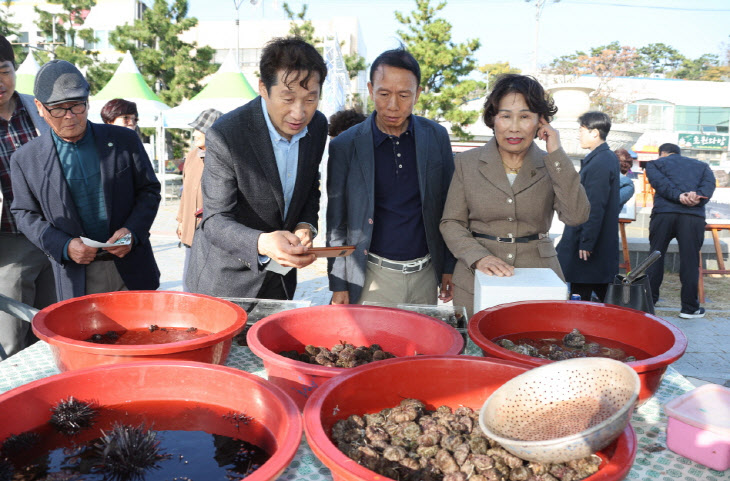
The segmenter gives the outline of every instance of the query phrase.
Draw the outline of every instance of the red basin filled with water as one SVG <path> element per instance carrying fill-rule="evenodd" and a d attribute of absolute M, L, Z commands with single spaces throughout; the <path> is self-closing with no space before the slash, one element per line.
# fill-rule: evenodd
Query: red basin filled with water
<path fill-rule="evenodd" d="M 171 422 L 165 414 L 171 405 L 183 405 L 186 412 L 182 417 L 189 423 L 184 430 L 206 431 L 206 425 L 200 419 L 212 419 L 211 413 L 241 412 L 254 419 L 243 428 L 225 420 L 217 423 L 217 434 L 243 438 L 265 449 L 271 457 L 257 470 L 245 479 L 253 481 L 275 480 L 289 465 L 301 443 L 302 425 L 300 412 L 294 403 L 278 388 L 262 378 L 237 369 L 209 364 L 180 361 L 146 361 L 85 369 L 59 374 L 29 383 L 0 395 L 0 413 L 15 413 L 4 417 L 0 426 L 0 443 L 11 435 L 33 430 L 46 424 L 50 417 L 50 410 L 60 400 L 73 396 L 76 400 L 91 401 L 102 407 L 148 402 L 159 407 L 158 411 L 149 414 L 155 417 L 154 429 L 162 429 Z"/>
<path fill-rule="evenodd" d="M 507 381 L 529 370 L 532 366 L 517 362 L 468 356 L 422 356 L 397 359 L 390 359 L 352 369 L 326 382 L 312 394 L 304 409 L 304 429 L 309 444 L 314 453 L 332 472 L 333 480 L 368 481 L 388 479 L 360 465 L 342 453 L 330 439 L 331 427 L 339 420 L 348 418 L 352 414 L 372 413 L 397 406 L 403 399 L 414 398 L 423 401 L 429 411 L 445 405 L 455 408 L 463 405 L 478 411 L 490 395 Z M 637 449 L 636 436 L 630 424 L 616 441 L 598 453 L 603 462 L 598 472 L 583 481 L 617 481 L 623 479 L 631 468 Z"/>
<path fill-rule="evenodd" d="M 32 324 L 34 333 L 49 344 L 59 370 L 66 371 L 100 365 L 121 363 L 140 360 L 171 359 L 223 364 L 229 354 L 233 337 L 243 330 L 247 319 L 246 312 L 235 304 L 217 298 L 199 294 L 159 291 L 121 291 L 84 296 L 53 304 L 40 311 L 34 318 Z M 98 344 L 86 341 L 94 334 L 103 334 L 110 331 L 133 334 L 144 339 L 145 331 L 152 343 L 162 331 L 150 332 L 151 324 L 179 334 L 189 329 L 198 337 L 174 342 L 138 344 Z"/>
<path fill-rule="evenodd" d="M 535 366 L 543 365 L 554 361 L 523 355 L 501 347 L 493 341 L 499 338 L 533 338 L 529 333 L 555 333 L 555 337 L 561 337 L 575 328 L 588 338 L 595 338 L 599 344 L 615 342 L 627 346 L 627 351 L 633 349 L 638 360 L 626 363 L 636 371 L 641 382 L 640 404 L 649 399 L 657 390 L 668 365 L 680 358 L 687 348 L 687 338 L 678 328 L 655 315 L 627 308 L 605 304 L 577 301 L 525 301 L 499 305 L 476 313 L 469 321 L 468 330 L 470 337 L 486 356 L 522 362 Z"/>
<path fill-rule="evenodd" d="M 306 345 L 331 348 L 343 340 L 356 346 L 378 344 L 385 350 L 398 357 L 411 356 L 418 354 L 458 354 L 463 349 L 464 341 L 459 332 L 447 324 L 428 316 L 398 309 L 373 306 L 347 305 L 327 305 L 289 310 L 269 316 L 254 324 L 247 334 L 247 342 L 252 352 L 262 359 L 270 381 L 282 388 L 302 408 L 313 391 L 326 380 L 347 371 L 347 368 L 329 367 L 297 361 L 281 356 L 279 352 L 291 350 L 303 352 Z"/>

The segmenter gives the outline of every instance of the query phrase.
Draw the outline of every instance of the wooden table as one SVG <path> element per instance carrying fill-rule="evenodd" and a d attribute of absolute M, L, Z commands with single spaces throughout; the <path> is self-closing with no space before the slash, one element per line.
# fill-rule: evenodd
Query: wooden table
<path fill-rule="evenodd" d="M 623 263 L 619 263 L 619 267 L 624 269 L 627 274 L 631 269 L 630 258 L 627 239 L 626 232 L 626 225 L 634 221 L 634 219 L 619 218 L 619 231 L 621 240 L 623 256 Z"/>
<path fill-rule="evenodd" d="M 710 224 L 706 224 L 705 229 L 706 232 L 711 232 L 714 244 L 717 261 L 718 265 L 718 269 L 710 270 L 703 267 L 702 253 L 700 251 L 699 268 L 698 296 L 701 303 L 705 303 L 704 286 L 704 276 L 711 274 L 730 274 L 730 270 L 726 269 L 723 255 L 718 233 L 722 230 L 730 230 L 730 224 L 720 224 L 712 223 Z"/>

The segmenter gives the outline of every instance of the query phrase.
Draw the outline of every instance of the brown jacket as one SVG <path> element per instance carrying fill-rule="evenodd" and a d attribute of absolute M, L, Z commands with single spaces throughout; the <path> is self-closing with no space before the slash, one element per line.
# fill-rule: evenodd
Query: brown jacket
<path fill-rule="evenodd" d="M 590 206 L 579 176 L 570 160 L 562 149 L 548 155 L 533 143 L 512 186 L 507 179 L 495 139 L 484 145 L 458 155 L 455 160 L 455 169 L 446 202 L 440 228 L 447 246 L 457 259 L 453 280 L 458 298 L 454 302 L 465 306 L 470 313 L 473 306 L 474 274 L 472 266 L 483 257 L 493 254 L 514 267 L 551 268 L 563 279 L 556 252 L 551 239 L 547 237 L 525 243 L 504 243 L 471 236 L 472 232 L 502 237 L 518 237 L 548 233 L 555 211 L 561 221 L 568 225 L 579 225 L 588 219 Z"/>
<path fill-rule="evenodd" d="M 201 184 L 201 180 L 204 167 L 204 162 L 200 155 L 200 149 L 194 148 L 187 154 L 184 165 L 183 172 L 183 188 L 176 220 L 181 224 L 181 242 L 187 246 L 191 246 L 195 230 L 201 219 L 195 217 L 195 212 L 203 207 Z"/>

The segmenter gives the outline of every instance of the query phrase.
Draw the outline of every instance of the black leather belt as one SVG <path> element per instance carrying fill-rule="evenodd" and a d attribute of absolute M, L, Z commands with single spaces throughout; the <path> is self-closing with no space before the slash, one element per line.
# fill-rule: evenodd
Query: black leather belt
<path fill-rule="evenodd" d="M 529 236 L 517 237 L 500 237 L 483 234 L 472 232 L 473 237 L 483 238 L 491 240 L 504 243 L 526 243 L 533 240 L 537 240 L 541 238 L 541 234 L 534 234 Z"/>
<path fill-rule="evenodd" d="M 430 255 L 420 260 L 401 263 L 393 262 L 387 260 L 381 257 L 368 253 L 367 261 L 369 262 L 385 268 L 401 272 L 405 274 L 414 273 L 418 272 L 426 268 L 430 263 L 431 259 Z"/>

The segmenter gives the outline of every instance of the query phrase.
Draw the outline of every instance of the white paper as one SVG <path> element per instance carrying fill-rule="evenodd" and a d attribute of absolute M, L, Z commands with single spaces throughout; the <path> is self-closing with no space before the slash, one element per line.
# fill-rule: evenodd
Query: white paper
<path fill-rule="evenodd" d="M 131 242 L 131 233 L 123 236 L 113 243 L 104 243 L 100 242 L 81 236 L 80 238 L 85 245 L 96 248 L 102 248 L 118 246 L 123 245 L 129 245 Z"/>
<path fill-rule="evenodd" d="M 282 275 L 286 275 L 293 267 L 286 267 L 282 266 L 277 262 L 274 259 L 270 259 L 266 265 L 264 269 Z"/>

